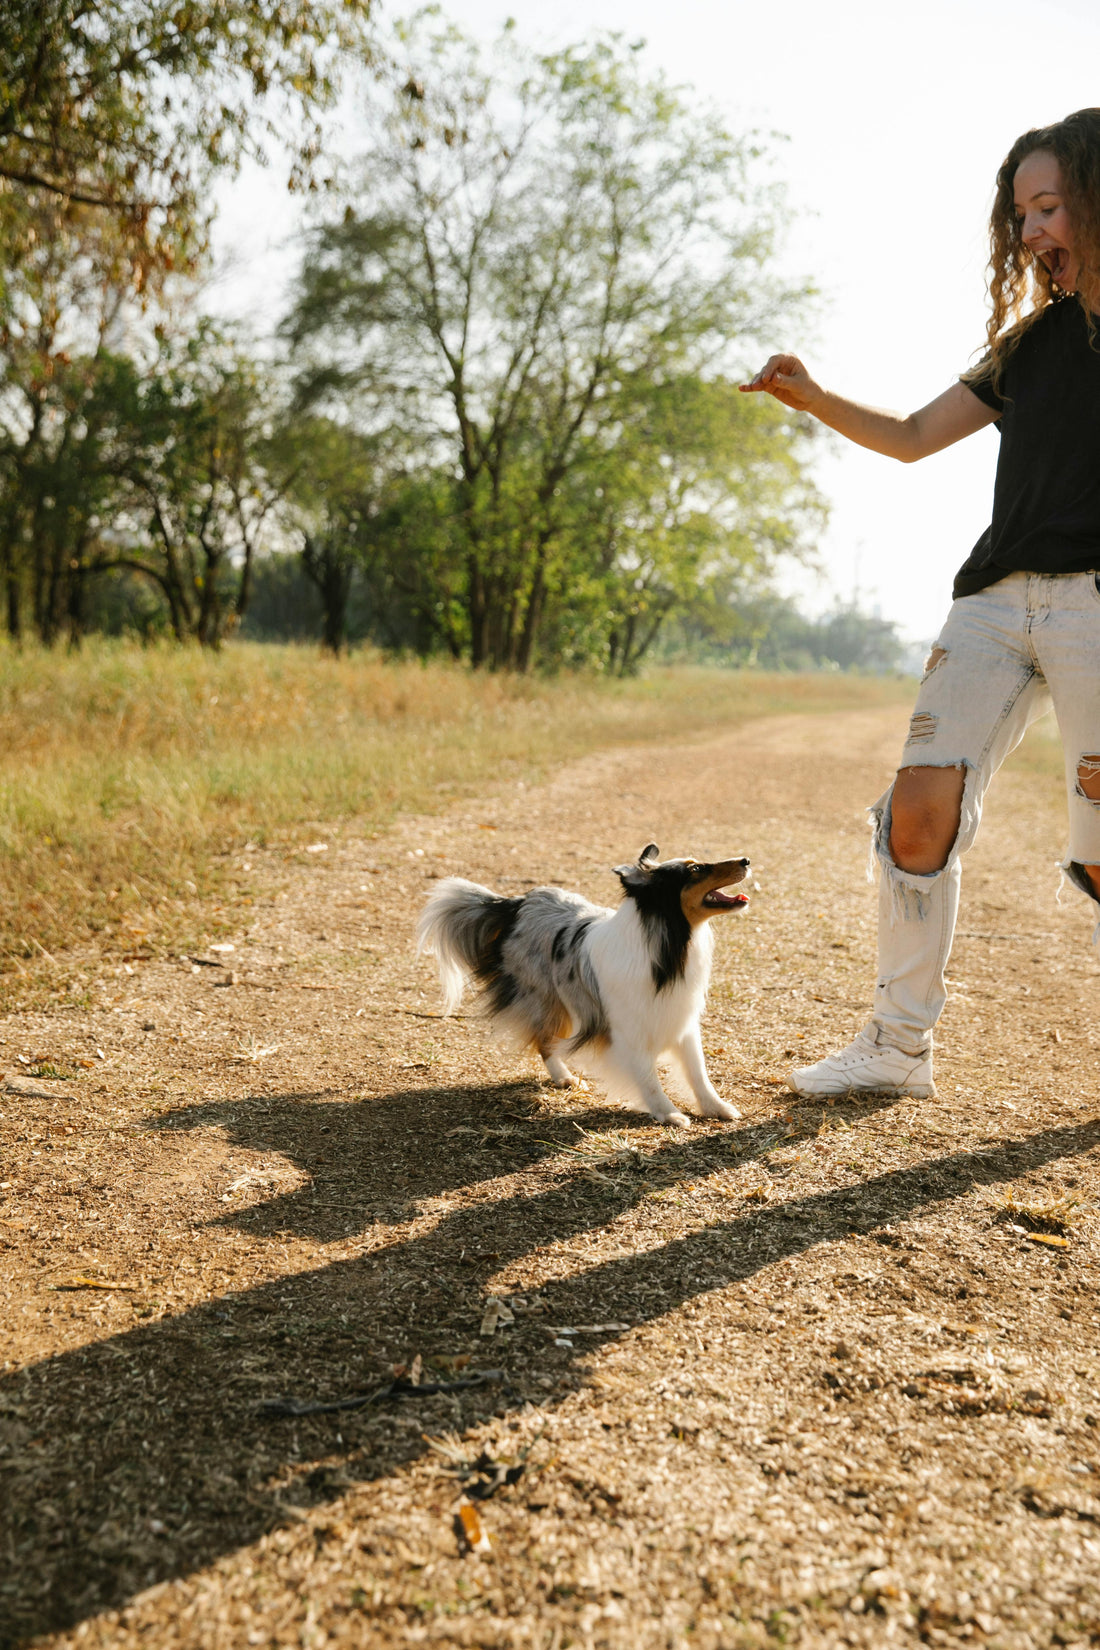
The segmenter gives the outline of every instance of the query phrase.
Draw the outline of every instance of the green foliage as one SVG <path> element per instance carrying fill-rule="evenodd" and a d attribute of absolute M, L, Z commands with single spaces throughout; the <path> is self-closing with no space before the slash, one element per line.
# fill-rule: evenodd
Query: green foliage
<path fill-rule="evenodd" d="M 319 116 L 334 96 L 341 53 L 365 53 L 370 0 L 104 0 L 8 0 L 0 10 L 0 177 L 9 187 L 0 197 L 0 241 L 10 265 L 34 246 L 32 215 L 50 200 L 67 209 L 90 207 L 111 215 L 138 278 L 190 262 L 203 248 L 211 174 L 248 153 L 261 154 L 264 139 L 296 128 L 297 148 L 293 183 L 309 182 L 319 150 Z"/>
<path fill-rule="evenodd" d="M 262 151 L 273 135 L 294 147 L 293 187 L 316 182 L 321 113 L 331 103 L 345 54 L 365 55 L 369 0 L 150 0 L 13 0 L 0 10 L 0 592 L 9 634 L 17 637 L 30 622 L 44 641 L 78 636 L 99 610 L 93 578 L 111 574 L 110 623 L 128 606 L 126 578 L 136 575 L 159 590 L 159 608 L 175 633 L 215 645 L 246 607 L 253 556 L 290 470 L 270 441 L 272 386 L 206 324 L 190 320 L 182 343 L 174 327 L 144 323 L 150 292 L 171 272 L 192 271 L 203 253 L 214 173 Z M 142 629 L 157 615 L 141 611 Z"/>
<path fill-rule="evenodd" d="M 117 239 L 110 224 L 77 219 L 45 209 L 35 215 L 40 230 L 32 254 L 9 280 L 7 312 L 0 319 L 0 575 L 9 633 L 20 634 L 28 599 L 36 627 L 46 641 L 55 638 L 77 600 L 78 575 L 111 491 L 110 477 L 118 421 L 127 422 L 136 387 L 136 365 L 108 348 L 108 338 L 119 316 Z"/>
<path fill-rule="evenodd" d="M 198 257 L 204 229 L 198 203 L 214 170 L 258 150 L 278 117 L 315 121 L 332 92 L 339 52 L 361 38 L 367 0 L 203 5 L 119 0 L 90 13 L 75 0 L 20 1 L 0 19 L 0 435 L 0 601 L 9 634 L 76 641 L 90 626 L 218 644 L 246 616 L 259 556 L 296 551 L 310 590 L 303 600 L 281 559 L 264 580 L 266 621 L 281 635 L 309 628 L 335 654 L 352 634 L 389 648 L 515 671 L 578 665 L 629 676 L 666 631 L 742 642 L 736 605 L 785 556 L 804 555 L 824 512 L 805 471 L 809 428 L 781 407 L 737 394 L 736 379 L 780 321 L 802 312 L 807 291 L 775 282 L 770 263 L 779 207 L 763 151 L 647 71 L 639 52 L 615 39 L 542 57 L 524 53 L 510 29 L 488 55 L 429 12 L 398 28 L 399 55 L 379 77 L 358 184 L 316 230 L 283 332 L 292 354 L 293 399 L 279 366 L 260 366 L 211 324 L 138 289 Z"/>
<path fill-rule="evenodd" d="M 72 264 L 66 278 L 39 282 L 26 322 L 13 321 L 0 338 L 0 580 L 9 634 L 19 636 L 29 620 L 42 641 L 78 640 L 95 613 L 94 580 L 125 569 L 156 586 L 167 622 L 175 636 L 215 646 L 246 607 L 253 561 L 294 466 L 291 458 L 270 437 L 271 386 L 252 363 L 209 325 L 199 321 L 183 339 L 163 335 L 130 355 L 110 347 L 121 310 L 108 291 L 97 313 L 73 285 Z M 139 628 L 159 628 L 152 614 L 145 612 Z"/>
<path fill-rule="evenodd" d="M 407 443 L 402 432 L 387 429 L 370 435 L 332 418 L 306 411 L 285 416 L 270 444 L 269 466 L 282 450 L 293 457 L 293 473 L 287 489 L 283 522 L 300 537 L 302 569 L 319 597 L 323 615 L 321 640 L 326 649 L 339 653 L 347 641 L 347 616 L 353 578 L 358 571 L 378 590 L 379 617 L 386 609 L 385 586 L 404 577 L 400 552 L 402 514 L 419 490 L 405 479 L 401 467 Z M 427 555 L 428 537 L 421 522 L 422 553 Z M 389 638 L 397 646 L 406 638 Z"/>
<path fill-rule="evenodd" d="M 725 591 L 721 599 L 702 601 L 685 608 L 665 633 L 660 655 L 665 659 L 727 664 L 746 669 L 781 670 L 839 670 L 881 675 L 904 670 L 907 651 L 893 623 L 866 613 L 853 604 L 840 604 L 818 620 L 805 617 L 793 601 L 757 584 L 745 583 Z"/>
<path fill-rule="evenodd" d="M 798 314 L 807 295 L 768 276 L 778 201 L 763 181 L 761 153 L 643 69 L 637 54 L 615 40 L 538 58 L 525 55 L 507 30 L 492 59 L 429 13 L 404 29 L 406 54 L 376 120 L 359 187 L 315 236 L 284 331 L 295 358 L 300 405 L 349 422 L 387 450 L 390 477 L 375 476 L 374 499 L 391 531 L 373 543 L 366 574 L 383 611 L 401 597 L 437 645 L 494 668 L 530 669 L 534 663 L 597 662 L 620 673 L 633 670 L 672 613 L 734 567 L 768 567 L 778 554 L 799 553 L 822 508 L 802 468 L 808 429 L 792 414 L 737 397 L 734 375 L 780 318 Z"/>
<path fill-rule="evenodd" d="M 290 484 L 300 461 L 270 434 L 271 386 L 255 365 L 208 325 L 200 325 L 184 342 L 163 342 L 157 362 L 139 378 L 114 471 L 119 487 L 113 533 L 116 549 L 100 543 L 95 569 L 128 568 L 153 580 L 163 593 L 176 639 L 190 638 L 215 647 L 246 609 L 253 565 L 268 526 L 268 518 Z"/>

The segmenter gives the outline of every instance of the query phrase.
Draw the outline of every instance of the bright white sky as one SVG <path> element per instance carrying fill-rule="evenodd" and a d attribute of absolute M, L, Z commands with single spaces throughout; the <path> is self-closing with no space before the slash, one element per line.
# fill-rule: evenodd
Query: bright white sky
<path fill-rule="evenodd" d="M 1100 100 L 1100 7 L 1095 0 L 930 0 L 904 5 L 881 0 L 517 0 L 445 0 L 444 12 L 469 31 L 490 36 L 510 14 L 531 43 L 549 48 L 610 30 L 648 41 L 651 64 L 720 107 L 733 130 L 757 128 L 786 134 L 778 153 L 793 207 L 784 270 L 812 276 L 827 303 L 810 338 L 775 338 L 775 347 L 799 352 L 826 386 L 866 401 L 908 411 L 937 395 L 965 365 L 984 336 L 986 228 L 995 170 L 1017 134 Z M 998 437 L 986 429 L 947 452 L 906 467 L 841 442 L 817 464 L 818 482 L 833 504 L 830 526 L 819 547 L 821 577 L 798 573 L 787 586 L 811 613 L 855 594 L 912 638 L 932 639 L 946 611 L 953 574 L 988 521 Z M 226 195 L 214 244 L 238 269 L 220 293 L 223 307 L 256 311 L 287 273 L 285 198 L 272 175 L 251 174 Z"/>

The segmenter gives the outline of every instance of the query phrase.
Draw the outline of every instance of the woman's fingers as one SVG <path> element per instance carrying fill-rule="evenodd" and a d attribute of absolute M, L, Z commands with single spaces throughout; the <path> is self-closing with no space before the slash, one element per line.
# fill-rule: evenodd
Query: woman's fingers
<path fill-rule="evenodd" d="M 804 371 L 799 360 L 791 355 L 773 355 L 749 383 L 740 385 L 740 389 L 745 392 L 772 391 L 777 388 L 784 387 L 789 380 L 800 371 Z"/>
<path fill-rule="evenodd" d="M 812 408 L 820 393 L 818 387 L 799 358 L 789 354 L 773 355 L 761 370 L 749 383 L 739 386 L 746 393 L 766 392 L 786 406 L 799 411 L 804 411 Z"/>

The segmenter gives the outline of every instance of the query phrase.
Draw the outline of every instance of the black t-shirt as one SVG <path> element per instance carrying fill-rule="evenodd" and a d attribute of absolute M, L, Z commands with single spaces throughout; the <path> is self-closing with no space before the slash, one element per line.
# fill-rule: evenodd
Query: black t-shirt
<path fill-rule="evenodd" d="M 1087 318 L 1075 297 L 1052 302 L 1024 334 L 1006 362 L 998 394 L 987 380 L 961 379 L 982 402 L 999 413 L 1000 449 L 995 485 L 992 521 L 955 578 L 953 596 L 968 596 L 1017 570 L 1050 574 L 1065 574 L 1100 569 L 1100 329 L 1090 342 Z"/>

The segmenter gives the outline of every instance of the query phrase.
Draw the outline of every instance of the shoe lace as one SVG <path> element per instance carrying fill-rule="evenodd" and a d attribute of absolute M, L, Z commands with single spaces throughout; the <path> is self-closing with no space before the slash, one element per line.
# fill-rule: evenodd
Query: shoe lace
<path fill-rule="evenodd" d="M 863 1032 L 860 1032 L 850 1045 L 833 1057 L 841 1065 L 851 1065 L 859 1063 L 884 1052 L 880 1046 Z"/>

